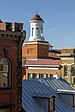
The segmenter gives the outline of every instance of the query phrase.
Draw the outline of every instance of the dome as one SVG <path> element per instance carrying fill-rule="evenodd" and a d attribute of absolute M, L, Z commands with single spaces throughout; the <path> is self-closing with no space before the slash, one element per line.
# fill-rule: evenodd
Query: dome
<path fill-rule="evenodd" d="M 42 18 L 37 14 L 30 20 L 40 20 L 44 22 Z"/>

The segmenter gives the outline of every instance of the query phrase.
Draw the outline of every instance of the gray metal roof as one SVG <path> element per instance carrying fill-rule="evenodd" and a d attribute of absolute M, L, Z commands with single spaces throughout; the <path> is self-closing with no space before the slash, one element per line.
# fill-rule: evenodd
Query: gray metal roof
<path fill-rule="evenodd" d="M 45 110 L 42 110 L 42 109 L 39 104 L 37 104 L 33 97 L 43 97 L 48 98 L 53 95 L 56 96 L 55 101 L 55 112 L 75 112 L 75 107 L 73 107 L 73 101 L 72 97 L 73 98 L 71 94 L 70 95 L 64 94 L 66 95 L 60 94 L 57 93 L 57 89 L 68 90 L 73 91 L 73 90 L 75 91 L 70 85 L 69 83 L 64 80 L 64 79 L 60 77 L 60 79 L 57 79 L 53 77 L 51 78 L 45 78 L 35 79 L 23 80 L 22 83 L 22 105 L 23 109 L 27 112 L 49 112 Z"/>

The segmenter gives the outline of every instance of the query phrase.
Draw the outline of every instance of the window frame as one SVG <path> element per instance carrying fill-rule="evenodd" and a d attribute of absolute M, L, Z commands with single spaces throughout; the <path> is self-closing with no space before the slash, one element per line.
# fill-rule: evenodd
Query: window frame
<path fill-rule="evenodd" d="M 54 112 L 55 110 L 55 99 L 56 97 L 54 95 L 48 99 L 48 112 Z M 53 103 L 53 108 L 51 108 L 51 106 L 52 104 L 50 103 Z M 52 101 L 52 100 L 53 98 L 53 102 L 50 101 Z"/>

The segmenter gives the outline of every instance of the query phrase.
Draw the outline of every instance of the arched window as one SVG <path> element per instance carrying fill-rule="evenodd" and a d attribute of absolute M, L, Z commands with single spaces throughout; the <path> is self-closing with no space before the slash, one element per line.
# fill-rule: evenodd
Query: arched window
<path fill-rule="evenodd" d="M 7 87 L 11 85 L 11 64 L 9 60 L 10 59 L 4 58 L 3 57 L 0 61 L 0 87 Z"/>

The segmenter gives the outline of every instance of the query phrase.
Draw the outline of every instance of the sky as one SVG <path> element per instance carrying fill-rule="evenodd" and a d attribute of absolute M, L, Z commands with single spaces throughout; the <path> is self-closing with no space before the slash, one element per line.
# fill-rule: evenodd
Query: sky
<path fill-rule="evenodd" d="M 75 48 L 75 0 L 0 0 L 0 17 L 2 21 L 7 22 L 20 22 L 24 23 L 24 30 L 26 30 L 26 38 L 29 38 L 29 21 L 33 18 L 36 13 L 37 9 L 39 14 L 44 21 L 44 36 L 46 40 L 50 42 L 50 44 L 54 46 L 55 49 L 68 48 Z"/>

